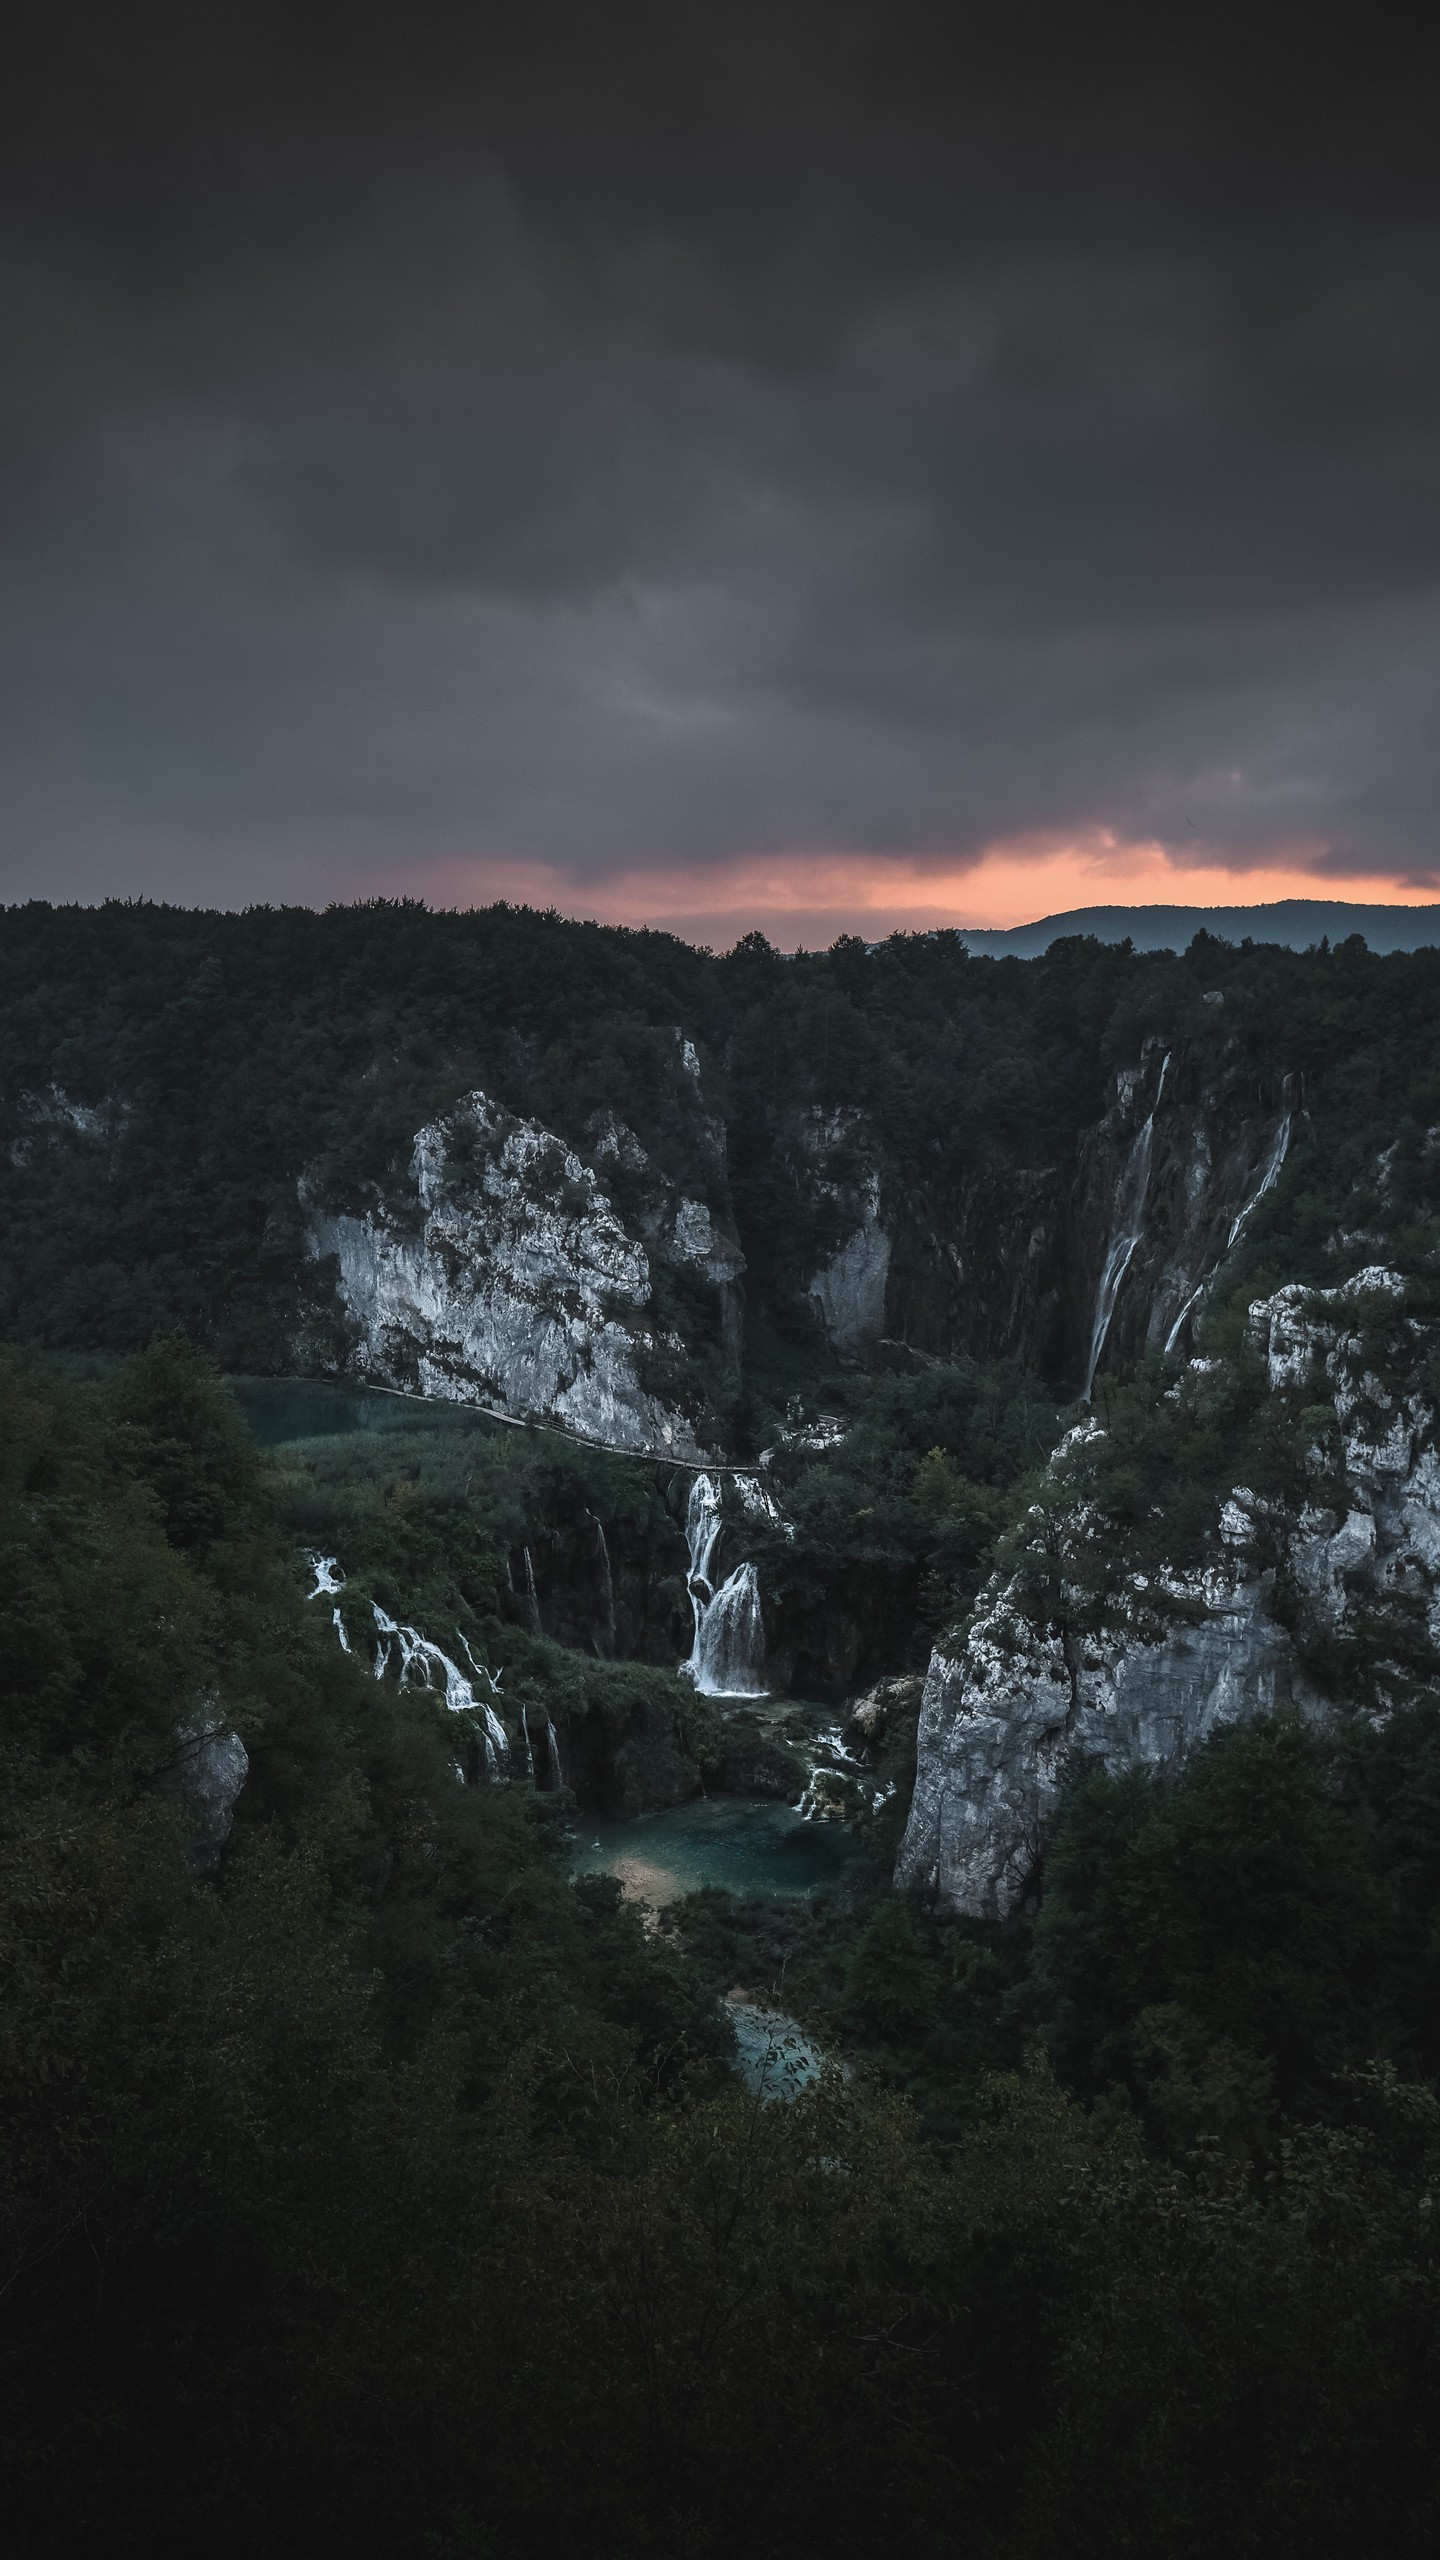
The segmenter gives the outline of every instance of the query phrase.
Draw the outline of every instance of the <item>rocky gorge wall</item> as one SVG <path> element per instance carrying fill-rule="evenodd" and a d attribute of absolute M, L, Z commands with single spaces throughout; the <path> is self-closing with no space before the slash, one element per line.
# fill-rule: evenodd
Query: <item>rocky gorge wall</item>
<path fill-rule="evenodd" d="M 713 1122 L 708 1199 L 661 1175 L 630 1129 L 597 1114 L 584 1153 L 476 1089 L 415 1134 L 407 1184 L 392 1184 L 360 1213 L 307 1204 L 311 1257 L 334 1271 L 354 1374 L 518 1416 L 545 1417 L 614 1449 L 697 1458 L 715 1443 L 715 1387 L 740 1383 L 746 1256 L 728 1205 L 723 1122 Z M 802 1110 L 777 1150 L 799 1230 L 826 1240 L 792 1282 L 793 1322 L 809 1320 L 841 1362 L 864 1363 L 887 1338 L 928 1357 L 1021 1358 L 1064 1390 L 1085 1392 L 1097 1368 L 1129 1365 L 1144 1347 L 1184 1348 L 1215 1272 L 1284 1162 L 1300 1118 L 1293 1077 L 1263 1078 L 1237 1056 L 1149 1041 L 1138 1061 L 1115 1072 L 1111 1105 L 1069 1158 L 1035 1166 L 987 1156 L 925 1195 L 903 1179 L 863 1112 Z"/>
<path fill-rule="evenodd" d="M 647 1241 L 627 1227 L 596 1169 L 542 1125 L 507 1114 L 478 1089 L 416 1134 L 410 1168 L 413 1190 L 384 1198 L 362 1216 L 312 1211 L 309 1232 L 313 1256 L 332 1263 L 350 1331 L 349 1366 L 356 1374 L 431 1396 L 476 1403 L 514 1417 L 548 1417 L 582 1437 L 621 1451 L 693 1457 L 702 1454 L 685 1394 L 687 1342 L 654 1322 L 654 1254 L 719 1298 L 721 1331 L 744 1258 L 703 1201 L 682 1195 L 666 1200 Z M 599 1133 L 595 1154 L 643 1171 L 646 1161 L 632 1134 L 612 1125 Z"/>
<path fill-rule="evenodd" d="M 1144 1539 L 1107 1503 L 1107 1435 L 1094 1420 L 1072 1429 L 1052 1460 L 1045 1487 L 957 1638 L 933 1653 L 922 1699 L 914 1799 L 895 1874 L 899 1886 L 927 1890 L 944 1909 L 994 1918 L 1014 1907 L 1035 1878 L 1045 1829 L 1072 1753 L 1091 1755 L 1110 1769 L 1170 1765 L 1222 1727 L 1290 1704 L 1309 1717 L 1350 1710 L 1383 1716 L 1419 1682 L 1440 1674 L 1440 1480 L 1435 1406 L 1425 1373 L 1437 1328 L 1406 1313 L 1403 1280 L 1380 1266 L 1328 1291 L 1289 1287 L 1251 1306 L 1249 1347 L 1238 1363 L 1195 1358 L 1170 1393 L 1177 1431 L 1244 1394 L 1246 1361 L 1260 1373 L 1250 1444 L 1285 1429 L 1301 1452 L 1293 1484 L 1262 1494 L 1240 1481 L 1216 1493 L 1203 1534 L 1187 1557 L 1165 1561 L 1163 1502 Z"/>
<path fill-rule="evenodd" d="M 932 1178 L 917 1182 L 867 1112 L 800 1109 L 776 1140 L 776 1162 L 796 1229 L 825 1232 L 825 1248 L 789 1282 L 792 1306 L 808 1310 L 832 1351 L 844 1362 L 865 1362 L 882 1341 L 899 1342 L 924 1357 L 1022 1360 L 1062 1392 L 1086 1392 L 1096 1369 L 1125 1368 L 1147 1347 L 1185 1349 L 1213 1278 L 1305 1125 L 1299 1080 L 1283 1069 L 1263 1070 L 1217 1023 L 1212 1030 L 1144 1040 L 1138 1057 L 1114 1070 L 1105 1111 L 1040 1159 L 991 1140 L 936 1163 Z"/>
<path fill-rule="evenodd" d="M 964 1183 L 886 1199 L 894 1240 L 885 1331 L 930 1356 L 1016 1357 L 1038 1370 L 1060 1391 L 1085 1392 L 1096 1369 L 1128 1366 L 1146 1347 L 1184 1349 L 1210 1283 L 1260 1198 L 1278 1176 L 1299 1127 L 1301 1108 L 1294 1077 L 1262 1074 L 1236 1052 L 1177 1040 L 1172 1050 L 1150 1038 L 1137 1061 L 1115 1071 L 1110 1108 L 1080 1135 L 1075 1151 L 1047 1163 L 981 1163 Z M 1097 1311 L 1108 1296 L 1105 1323 L 1096 1341 Z"/>

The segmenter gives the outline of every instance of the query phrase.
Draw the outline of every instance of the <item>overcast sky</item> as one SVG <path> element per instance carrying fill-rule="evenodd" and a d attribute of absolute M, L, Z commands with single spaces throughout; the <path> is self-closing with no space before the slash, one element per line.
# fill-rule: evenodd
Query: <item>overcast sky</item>
<path fill-rule="evenodd" d="M 509 39 L 482 8 L 81 10 L 42 0 L 21 69 L 4 84 L 0 889 L 6 897 L 140 894 L 228 904 L 411 891 L 448 904 L 505 895 L 725 938 L 758 922 L 783 942 L 870 922 L 1005 921 L 1097 899 L 1440 895 L 1440 248 L 1433 61 L 1380 46 L 1372 8 L 1322 48 L 1317 15 L 1216 17 L 1160 50 L 1145 14 L 888 7 L 529 5 Z"/>

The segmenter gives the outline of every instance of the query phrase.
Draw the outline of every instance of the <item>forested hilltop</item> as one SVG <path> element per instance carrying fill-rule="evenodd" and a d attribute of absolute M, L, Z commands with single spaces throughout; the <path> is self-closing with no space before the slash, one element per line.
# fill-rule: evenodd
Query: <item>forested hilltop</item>
<path fill-rule="evenodd" d="M 22 2554 L 352 2550 L 448 2560 L 697 2560 L 738 2551 L 1004 2560 L 1429 2555 L 1440 2524 L 1440 952 L 1061 944 L 1037 961 L 972 957 L 952 934 L 782 957 L 754 936 L 726 956 L 517 910 L 437 916 L 411 904 L 223 916 L 115 905 L 5 914 L 0 1098 L 5 1282 L 0 1394 L 0 2498 Z M 712 1843 L 735 1821 L 776 1852 L 766 1869 L 666 1867 L 667 1824 Z"/>
<path fill-rule="evenodd" d="M 784 958 L 754 935 L 719 959 L 673 940 L 507 909 L 436 915 L 413 903 L 223 915 L 113 903 L 94 909 L 12 908 L 0 928 L 0 1176 L 6 1328 L 50 1348 L 131 1350 L 178 1322 L 231 1370 L 285 1372 L 354 1364 L 411 1384 L 424 1357 L 449 1364 L 445 1385 L 490 1401 L 563 1395 L 570 1370 L 522 1390 L 507 1383 L 512 1336 L 465 1350 L 467 1307 L 394 1305 L 383 1341 L 365 1309 L 427 1217 L 416 1170 L 417 1133 L 429 1130 L 434 1269 L 463 1251 L 478 1184 L 509 1164 L 514 1194 L 546 1207 L 574 1262 L 594 1278 L 590 1354 L 606 1323 L 638 1447 L 663 1411 L 712 1448 L 757 1447 L 815 1362 L 866 1356 L 886 1338 L 930 1355 L 1021 1356 L 1060 1389 L 1083 1385 L 1091 1317 L 1129 1132 L 1127 1085 L 1171 1057 L 1163 1108 L 1177 1119 L 1161 1227 L 1200 1271 L 1219 1246 L 1292 1095 L 1294 1157 L 1322 1134 L 1298 1189 L 1318 1230 L 1368 1161 L 1378 1127 L 1400 1138 L 1440 1116 L 1430 1031 L 1440 999 L 1440 955 L 1235 948 L 1200 936 L 1183 956 L 1073 941 L 1032 962 L 970 958 L 959 935 L 915 935 Z M 1130 1272 L 1105 1357 L 1135 1347 L 1158 1303 L 1143 1253 Z M 1210 1151 L 1198 1209 L 1183 1204 L 1199 1133 Z"/>

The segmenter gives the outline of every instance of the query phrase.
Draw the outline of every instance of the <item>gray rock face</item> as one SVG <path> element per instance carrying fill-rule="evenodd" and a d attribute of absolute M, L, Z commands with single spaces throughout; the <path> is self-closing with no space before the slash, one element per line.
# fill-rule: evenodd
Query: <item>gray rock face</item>
<path fill-rule="evenodd" d="M 533 1122 L 510 1119 L 478 1091 L 416 1135 L 412 1164 L 419 1220 L 381 1208 L 363 1216 L 312 1217 L 311 1242 L 316 1255 L 336 1257 L 342 1298 L 355 1330 L 354 1367 L 384 1382 L 521 1416 L 552 1417 L 584 1437 L 618 1449 L 699 1455 L 691 1423 L 642 1384 L 639 1369 L 658 1343 L 641 1319 L 652 1292 L 647 1248 L 628 1233 L 594 1171 L 552 1134 Z M 728 1281 L 740 1262 L 739 1251 L 716 1234 L 703 1203 L 682 1200 L 674 1220 L 676 1256 Z"/>
<path fill-rule="evenodd" d="M 1028 1551 L 988 1585 L 953 1650 L 933 1653 L 921 1706 L 915 1798 L 895 1874 L 899 1886 L 928 1888 L 945 1908 L 978 1916 L 1001 1916 L 1026 1889 L 1068 1754 L 1077 1749 L 1113 1768 L 1173 1764 L 1218 1729 L 1290 1704 L 1322 1716 L 1331 1703 L 1305 1674 L 1275 1606 L 1279 1581 L 1310 1628 L 1345 1633 L 1364 1615 L 1383 1659 L 1386 1614 L 1421 1614 L 1432 1646 L 1440 1647 L 1440 1472 L 1433 1411 L 1423 1397 L 1366 1373 L 1359 1325 L 1368 1303 L 1402 1294 L 1395 1275 L 1373 1269 L 1333 1292 L 1286 1289 L 1251 1307 L 1251 1327 L 1273 1390 L 1328 1393 L 1341 1429 L 1344 1506 L 1285 1509 L 1238 1485 L 1219 1506 L 1203 1567 L 1151 1577 L 1136 1572 L 1108 1604 L 1102 1624 L 1078 1636 L 1063 1612 L 1105 1546 L 1110 1527 L 1083 1488 L 1086 1447 L 1104 1436 L 1092 1422 L 1071 1433 L 1051 1461 L 1049 1500 L 1033 1507 Z M 1195 1390 L 1215 1363 L 1195 1361 L 1177 1394 Z M 1428 1329 L 1410 1324 L 1417 1364 Z M 1038 1587 L 1052 1593 L 1051 1607 L 1036 1607 Z"/>
<path fill-rule="evenodd" d="M 1062 1764 L 1074 1748 L 1098 1757 L 1110 1768 L 1174 1762 L 1220 1726 L 1270 1711 L 1296 1694 L 1290 1640 L 1267 1614 L 1273 1576 L 1248 1578 L 1219 1569 L 1177 1593 L 1195 1605 L 1194 1623 L 1159 1643 L 1136 1642 L 1119 1632 L 1072 1664 L 1060 1642 L 1037 1631 L 995 1591 L 973 1621 L 960 1657 L 933 1654 L 922 1699 L 916 1793 L 897 1869 L 898 1884 L 927 1886 L 948 1909 L 988 1917 L 1002 1916 L 1021 1894 L 1036 1864 L 1044 1823 L 1055 1807 Z"/>
<path fill-rule="evenodd" d="M 869 1141 L 894 1242 L 886 1283 L 885 1332 L 939 1356 L 1020 1357 L 1063 1388 L 1083 1392 L 1094 1359 L 1102 1372 L 1130 1369 L 1147 1347 L 1184 1350 L 1207 1289 L 1250 1213 L 1279 1175 L 1303 1118 L 1299 1088 L 1282 1074 L 1258 1075 L 1232 1042 L 1191 1033 L 1178 1037 L 1171 1051 L 1150 1039 L 1138 1060 L 1117 1070 L 1102 1116 L 1045 1162 L 1020 1162 L 1002 1145 L 978 1147 L 956 1176 L 942 1165 L 919 1187 Z"/>
<path fill-rule="evenodd" d="M 871 1348 L 884 1332 L 887 1286 L 891 1256 L 891 1239 L 879 1219 L 879 1181 L 873 1180 L 864 1223 L 847 1238 L 831 1261 L 811 1279 L 809 1296 L 820 1317 L 830 1346 L 843 1356 L 855 1359 Z"/>
<path fill-rule="evenodd" d="M 1085 1142 L 1069 1219 L 1066 1294 L 1072 1303 L 1070 1327 L 1091 1332 L 1087 1358 L 1075 1336 L 1065 1369 L 1083 1385 L 1096 1358 L 1124 1367 L 1146 1349 L 1184 1350 L 1212 1280 L 1283 1168 L 1295 1127 L 1295 1100 L 1289 1083 L 1258 1093 L 1234 1070 L 1209 1082 L 1198 1081 L 1181 1056 L 1164 1059 L 1153 1041 L 1139 1064 L 1117 1072 L 1113 1107 Z M 1098 1351 L 1092 1331 L 1119 1236 L 1122 1205 L 1134 1212 L 1134 1230 Z M 1138 1199 L 1125 1203 L 1126 1173 L 1148 1124 L 1143 1183 Z"/>
<path fill-rule="evenodd" d="M 919 1680 L 906 1675 L 884 1677 L 851 1703 L 842 1734 L 843 1745 L 852 1754 L 867 1754 L 876 1752 L 897 1718 L 915 1711 L 917 1697 L 924 1694 Z"/>
<path fill-rule="evenodd" d="M 219 1717 L 201 1707 L 177 1727 L 178 1755 L 159 1780 L 163 1791 L 179 1799 L 187 1819 L 192 1864 L 202 1872 L 214 1869 L 232 1829 L 234 1808 L 248 1777 L 249 1758 L 240 1736 Z"/>
<path fill-rule="evenodd" d="M 827 1111 L 815 1106 L 804 1116 L 798 1131 L 798 1161 L 804 1168 L 802 1189 L 855 1223 L 826 1262 L 809 1279 L 805 1293 L 831 1347 L 846 1359 L 861 1359 L 885 1333 L 892 1239 L 881 1219 L 881 1178 L 876 1164 L 874 1135 L 860 1112 L 846 1108 Z"/>

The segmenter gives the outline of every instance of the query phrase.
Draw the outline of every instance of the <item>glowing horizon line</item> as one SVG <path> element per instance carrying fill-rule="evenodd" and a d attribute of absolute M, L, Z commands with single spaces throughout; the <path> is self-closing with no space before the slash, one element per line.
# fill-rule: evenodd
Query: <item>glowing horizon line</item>
<path fill-rule="evenodd" d="M 1108 830 L 997 840 L 971 858 L 956 855 L 876 854 L 803 848 L 781 853 L 732 855 L 692 867 L 662 860 L 620 862 L 582 876 L 544 859 L 454 856 L 389 871 L 384 884 L 464 908 L 509 898 L 606 923 L 701 933 L 708 927 L 751 929 L 770 923 L 823 929 L 1009 931 L 1071 911 L 1095 906 L 1262 907 L 1290 901 L 1423 909 L 1440 901 L 1440 870 L 1411 862 L 1377 873 L 1340 867 L 1329 848 L 1313 841 L 1275 843 L 1250 859 L 1208 848 L 1174 854 L 1158 839 L 1124 842 Z"/>

